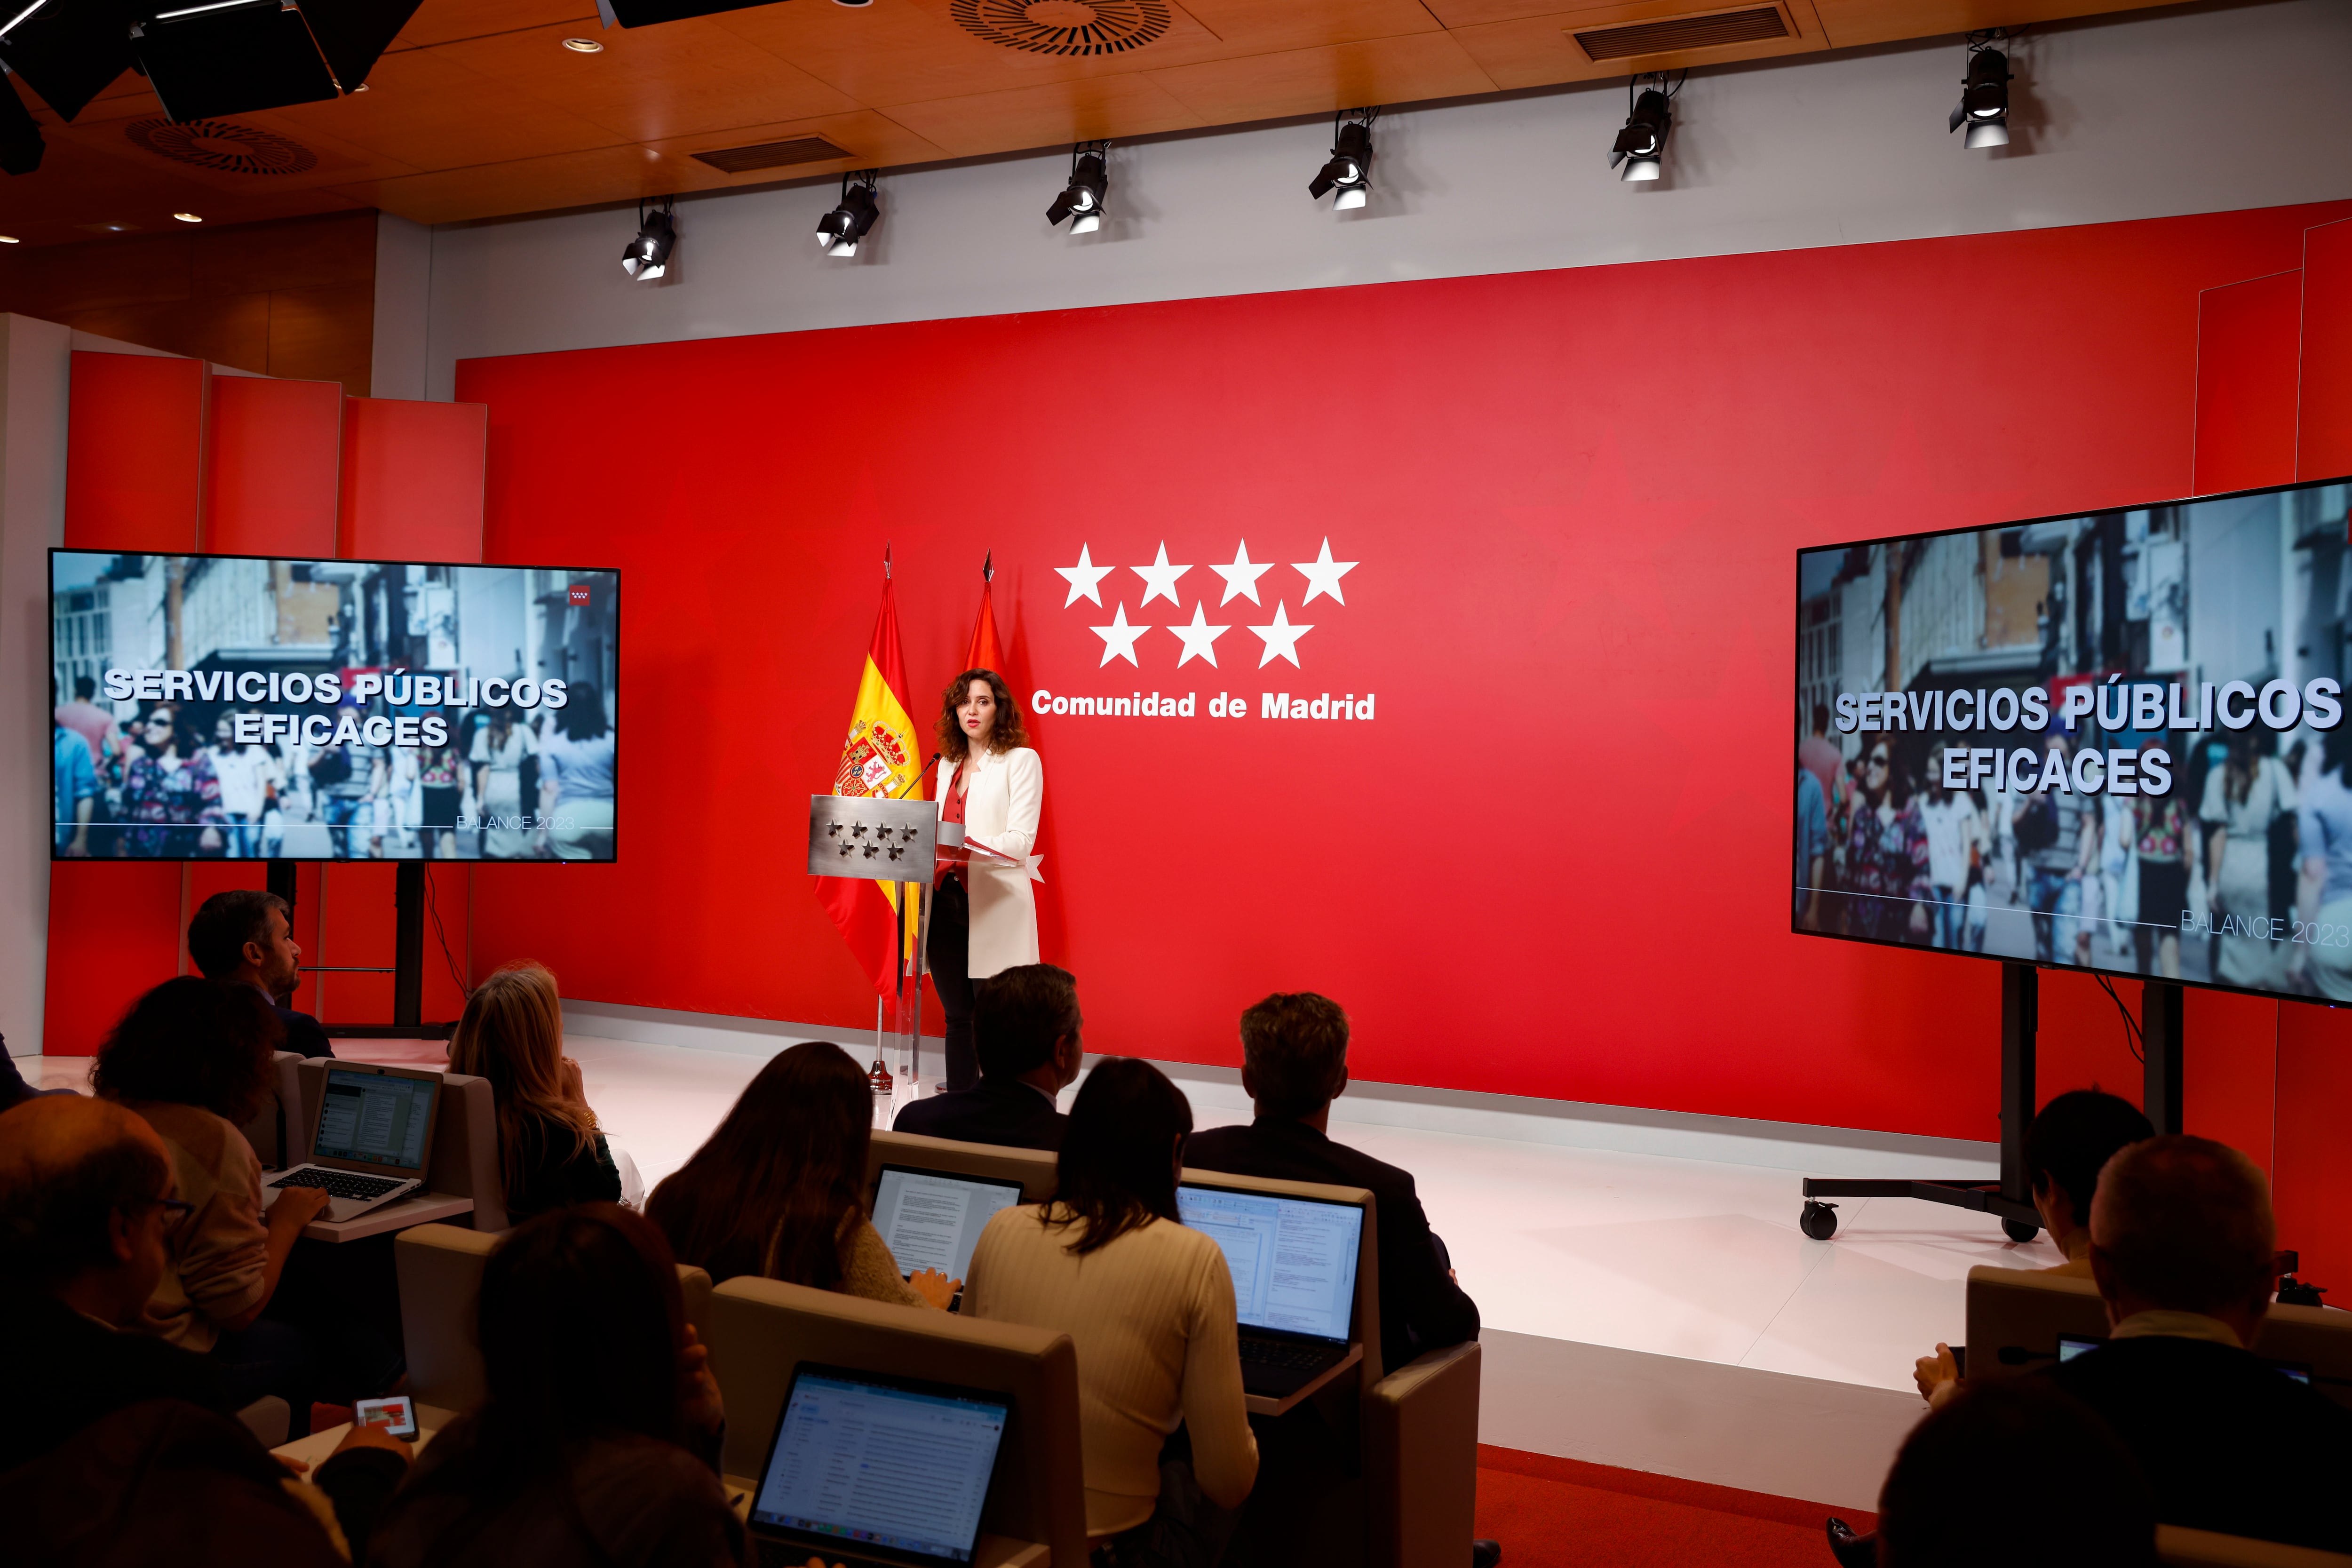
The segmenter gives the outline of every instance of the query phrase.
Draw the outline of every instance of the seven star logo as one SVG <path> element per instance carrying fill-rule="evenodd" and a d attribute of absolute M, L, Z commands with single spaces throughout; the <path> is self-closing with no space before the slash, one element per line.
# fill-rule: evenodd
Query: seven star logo
<path fill-rule="evenodd" d="M 1344 607 L 1343 578 L 1360 563 L 1333 559 L 1328 536 L 1322 538 L 1316 561 L 1290 563 L 1307 581 L 1301 609 L 1325 595 Z M 1299 642 L 1315 626 L 1289 621 L 1286 602 L 1278 600 L 1272 621 L 1247 628 L 1262 641 L 1261 668 L 1279 658 L 1300 668 Z M 1219 667 L 1214 644 L 1232 626 L 1207 623 L 1204 599 L 1196 599 L 1192 621 L 1166 626 L 1180 640 L 1179 669 L 1197 658 L 1212 668 Z M 1145 584 L 1139 610 L 1161 597 L 1181 612 L 1178 583 L 1193 567 L 1189 563 L 1171 563 L 1164 540 L 1159 542 L 1152 564 L 1128 567 Z M 1223 580 L 1220 608 L 1238 596 L 1262 605 L 1258 580 L 1276 564 L 1250 560 L 1245 540 L 1239 542 L 1232 563 L 1207 566 Z M 1109 624 L 1090 627 L 1105 644 L 1098 668 L 1118 658 L 1139 669 L 1137 643 L 1153 626 L 1129 623 L 1121 599 Z M 1076 565 L 1053 568 L 1068 584 L 1065 609 L 1084 598 L 1101 606 L 1100 584 L 1118 568 L 1093 563 L 1088 543 L 1082 543 Z"/>

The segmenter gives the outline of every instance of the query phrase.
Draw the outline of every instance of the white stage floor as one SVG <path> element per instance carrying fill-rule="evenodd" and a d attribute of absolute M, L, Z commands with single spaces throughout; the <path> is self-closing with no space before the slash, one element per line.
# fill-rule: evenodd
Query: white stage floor
<path fill-rule="evenodd" d="M 1801 1173 L 1991 1176 L 1988 1164 L 1900 1152 L 1874 1155 L 1849 1145 L 1650 1131 L 1641 1140 L 1651 1152 L 1578 1145 L 1575 1120 L 1534 1126 L 1543 1141 L 1396 1125 L 1421 1109 L 1369 1086 L 1336 1103 L 1333 1136 L 1415 1173 L 1424 1206 L 1481 1311 L 1488 1346 L 1485 1440 L 1854 1506 L 1869 1506 L 1891 1448 L 1921 1408 L 1909 1381 L 1913 1358 L 1962 1334 L 1964 1278 L 1972 1264 L 2040 1268 L 2059 1260 L 2046 1240 L 2014 1246 L 1990 1217 L 1907 1200 L 1847 1200 L 1833 1241 L 1811 1242 L 1797 1229 Z M 690 1155 L 765 1060 L 765 1051 L 699 1049 L 572 1034 L 568 1040 L 602 1123 L 633 1153 L 650 1188 Z M 1202 1127 L 1245 1120 L 1248 1112 L 1229 1072 L 1175 1068 Z M 439 1046 L 339 1040 L 340 1054 L 390 1062 L 438 1058 Z M 1819 1424 L 1809 1455 L 1773 1454 L 1784 1418 Z M 39 1064 L 45 1085 L 86 1084 L 86 1060 L 48 1058 Z M 1770 1164 L 1705 1157 L 1729 1149 Z M 1516 1130 L 1533 1119 L 1489 1118 Z"/>

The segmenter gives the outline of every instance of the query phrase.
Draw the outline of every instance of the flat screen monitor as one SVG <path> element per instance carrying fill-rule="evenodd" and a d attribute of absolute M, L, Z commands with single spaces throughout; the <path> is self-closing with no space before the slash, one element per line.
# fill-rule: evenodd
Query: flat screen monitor
<path fill-rule="evenodd" d="M 311 1158 L 333 1163 L 371 1167 L 421 1177 L 428 1155 L 441 1078 L 435 1072 L 368 1066 L 334 1065 L 328 1068 Z"/>
<path fill-rule="evenodd" d="M 1339 1344 L 1349 1342 L 1363 1211 L 1360 1205 L 1187 1183 L 1177 1189 L 1181 1223 L 1211 1237 L 1223 1251 L 1234 1283 L 1239 1323 L 1247 1328 Z"/>
<path fill-rule="evenodd" d="M 971 1258 L 981 1233 L 994 1214 L 1022 1202 L 1020 1183 L 886 1163 L 879 1173 L 874 1206 L 874 1224 L 905 1275 L 933 1268 L 958 1280 L 968 1278 Z"/>
<path fill-rule="evenodd" d="M 618 573 L 605 569 L 57 550 L 49 552 L 53 700 L 53 858 L 361 860 L 396 858 L 611 861 L 616 858 Z"/>
<path fill-rule="evenodd" d="M 2340 480 L 1809 549 L 1797 555 L 1797 669 L 1791 924 L 1801 933 L 2308 998 L 2352 1003 L 2352 728 L 2344 723 L 2352 576 L 2346 572 L 2352 480 Z"/>

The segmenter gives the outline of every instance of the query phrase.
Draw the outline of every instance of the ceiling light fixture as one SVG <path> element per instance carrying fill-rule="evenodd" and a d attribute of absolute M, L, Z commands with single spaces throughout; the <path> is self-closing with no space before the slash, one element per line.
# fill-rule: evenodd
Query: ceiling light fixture
<path fill-rule="evenodd" d="M 1335 137 L 1329 158 L 1309 184 L 1310 199 L 1319 200 L 1325 194 L 1336 191 L 1333 211 L 1362 208 L 1368 200 L 1370 166 L 1372 160 L 1371 128 L 1381 110 L 1376 106 L 1343 111 L 1335 117 Z"/>
<path fill-rule="evenodd" d="M 13 245 L 20 242 L 17 237 L 7 235 L 0 235 L 0 244 L 8 244 Z"/>
<path fill-rule="evenodd" d="M 637 234 L 625 249 L 623 263 L 625 273 L 640 282 L 650 282 L 663 278 L 677 241 L 672 198 L 663 196 L 651 209 L 644 200 L 639 203 L 640 226 Z"/>
<path fill-rule="evenodd" d="M 1109 142 L 1080 142 L 1073 150 L 1072 170 L 1067 184 L 1047 209 L 1048 225 L 1058 225 L 1068 218 L 1072 236 L 1098 232 L 1104 212 L 1108 188 L 1107 158 Z"/>
<path fill-rule="evenodd" d="M 1670 83 L 1666 73 L 1633 77 L 1628 85 L 1630 105 L 1628 119 L 1615 138 L 1610 158 L 1610 168 L 1621 170 L 1622 182 L 1652 182 L 1662 178 L 1664 152 L 1672 129 L 1672 101 L 1687 78 L 1687 70 Z M 1647 88 L 1641 87 L 1645 79 L 1656 84 Z"/>
<path fill-rule="evenodd" d="M 1968 65 L 1961 99 L 1948 117 L 1948 132 L 1968 126 L 1965 146 L 1969 150 L 2007 145 L 2010 141 L 2007 121 L 2010 108 L 2009 82 L 2012 79 L 2006 53 L 1991 46 L 2015 37 L 2014 30 L 1995 28 L 1968 34 Z"/>
<path fill-rule="evenodd" d="M 192 224 L 201 224 L 204 220 L 200 215 L 184 211 L 175 213 L 172 216 L 178 221 Z"/>
<path fill-rule="evenodd" d="M 565 49 L 583 54 L 593 54 L 602 52 L 604 47 L 600 41 L 585 37 L 572 37 L 562 39 L 562 45 Z"/>
<path fill-rule="evenodd" d="M 816 230 L 820 247 L 829 255 L 845 258 L 856 257 L 860 242 L 879 220 L 877 182 L 879 171 L 870 170 L 844 173 L 839 204 L 821 219 Z"/>

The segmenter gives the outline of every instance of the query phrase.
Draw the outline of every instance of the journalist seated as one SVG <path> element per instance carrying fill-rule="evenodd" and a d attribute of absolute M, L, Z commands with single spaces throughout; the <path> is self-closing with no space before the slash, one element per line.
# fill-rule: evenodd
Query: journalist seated
<path fill-rule="evenodd" d="M 240 1422 L 217 1361 L 140 1331 L 142 1312 L 168 1268 L 170 1232 L 188 1208 L 174 1196 L 173 1161 L 164 1141 L 142 1116 L 107 1100 L 68 1096 L 35 1099 L 0 1116 L 0 1329 L 17 1353 L 0 1388 L 0 1510 L 10 1521 L 8 1560 L 216 1562 L 215 1545 L 233 1538 L 244 1562 L 336 1563 L 324 1517 L 328 1497 L 348 1540 L 364 1542 L 367 1523 L 406 1468 L 405 1446 L 374 1429 L 358 1429 L 317 1472 L 318 1491 L 295 1484 Z"/>
<path fill-rule="evenodd" d="M 190 957 L 204 976 L 220 983 L 252 986 L 269 1002 L 284 1029 L 281 1048 L 312 1058 L 332 1056 L 331 1040 L 317 1017 L 286 1005 L 299 988 L 300 948 L 292 941 L 289 906 L 278 896 L 254 889 L 225 890 L 207 899 L 192 920 L 185 935 Z"/>
<path fill-rule="evenodd" d="M 2172 1134 L 2138 1142 L 2116 1155 L 2102 1173 L 2091 1214 L 2091 1268 L 2113 1328 L 2108 1342 L 2051 1370 L 2053 1381 L 2102 1416 L 2138 1459 L 2156 1490 L 2159 1518 L 2167 1523 L 2339 1552 L 2352 1552 L 2352 1512 L 2343 1484 L 2352 1469 L 2352 1415 L 2251 1352 L 2269 1304 L 2275 1240 L 2267 1183 L 2245 1155 L 2209 1139 Z"/>
<path fill-rule="evenodd" d="M 974 1028 L 981 1077 L 973 1088 L 911 1100 L 898 1113 L 893 1126 L 897 1131 L 1001 1146 L 1058 1150 L 1067 1119 L 1057 1109 L 1057 1093 L 1076 1080 L 1083 1058 L 1082 1019 L 1073 975 L 1055 965 L 1041 963 L 1012 967 L 975 985 Z"/>

